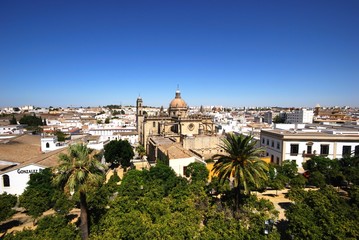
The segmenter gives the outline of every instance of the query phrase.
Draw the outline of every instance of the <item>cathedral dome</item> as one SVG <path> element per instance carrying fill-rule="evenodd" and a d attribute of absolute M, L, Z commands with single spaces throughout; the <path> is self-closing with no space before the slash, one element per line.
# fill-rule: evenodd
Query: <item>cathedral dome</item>
<path fill-rule="evenodd" d="M 178 89 L 176 92 L 176 95 L 174 99 L 170 102 L 170 106 L 169 106 L 171 109 L 176 108 L 187 108 L 187 105 L 185 101 L 181 98 L 180 92 Z"/>

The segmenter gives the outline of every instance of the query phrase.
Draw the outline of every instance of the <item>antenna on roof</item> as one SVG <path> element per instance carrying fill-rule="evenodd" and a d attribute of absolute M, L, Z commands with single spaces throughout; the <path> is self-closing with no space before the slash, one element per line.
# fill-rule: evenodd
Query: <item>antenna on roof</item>
<path fill-rule="evenodd" d="M 179 89 L 179 84 L 177 84 L 177 92 Z"/>

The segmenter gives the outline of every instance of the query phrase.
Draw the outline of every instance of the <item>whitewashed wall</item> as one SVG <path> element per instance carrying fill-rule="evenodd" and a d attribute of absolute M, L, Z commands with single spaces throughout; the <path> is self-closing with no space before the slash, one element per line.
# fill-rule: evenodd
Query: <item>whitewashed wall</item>
<path fill-rule="evenodd" d="M 0 194 L 6 192 L 10 194 L 21 195 L 25 189 L 30 178 L 30 174 L 32 173 L 36 173 L 45 168 L 37 165 L 29 165 L 24 167 L 23 167 L 0 175 Z M 4 187 L 3 176 L 4 175 L 8 175 L 10 180 L 10 186 L 8 187 Z"/>

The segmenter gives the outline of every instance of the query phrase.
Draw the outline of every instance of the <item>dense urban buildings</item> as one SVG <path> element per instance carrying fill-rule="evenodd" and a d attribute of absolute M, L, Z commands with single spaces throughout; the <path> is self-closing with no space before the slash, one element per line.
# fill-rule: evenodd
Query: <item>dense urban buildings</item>
<path fill-rule="evenodd" d="M 354 108 L 330 108 L 324 109 L 319 106 L 312 108 L 277 108 L 240 107 L 227 108 L 220 106 L 209 106 L 189 107 L 178 89 L 174 97 L 169 103 L 168 108 L 144 106 L 144 100 L 139 97 L 136 101 L 136 106 L 111 105 L 97 108 L 42 108 L 40 113 L 36 107 L 19 108 L 11 112 L 11 108 L 3 109 L 3 116 L 0 120 L 0 194 L 10 193 L 19 196 L 25 194 L 31 174 L 44 172 L 44 169 L 57 167 L 60 154 L 67 153 L 68 147 L 77 143 L 83 143 L 100 154 L 99 162 L 106 163 L 106 158 L 101 154 L 112 140 L 127 140 L 134 151 L 143 146 L 145 151 L 143 156 L 137 152 L 131 161 L 128 168 L 119 165 L 107 170 L 104 178 L 109 182 L 116 174 L 121 180 L 126 178 L 129 169 L 146 170 L 150 171 L 155 167 L 163 168 L 163 163 L 181 181 L 192 182 L 192 176 L 187 173 L 195 163 L 210 171 L 204 182 L 211 181 L 213 177 L 219 177 L 212 171 L 215 161 L 213 155 L 225 153 L 220 146 L 227 133 L 232 133 L 237 136 L 250 136 L 257 141 L 254 148 L 263 148 L 264 152 L 260 159 L 277 169 L 284 168 L 288 162 L 297 166 L 293 178 L 280 186 L 296 184 L 292 180 L 314 182 L 310 180 L 303 180 L 307 173 L 302 166 L 314 157 L 324 157 L 334 163 L 344 158 L 359 156 L 359 111 Z M 30 127 L 23 122 L 27 115 L 41 124 L 36 127 Z M 148 179 L 137 186 L 140 191 L 147 191 Z M 281 189 L 273 182 L 267 182 L 269 188 Z M 339 179 L 341 184 L 349 181 L 340 177 L 333 177 L 329 179 Z M 284 210 L 278 204 L 277 208 L 281 211 L 281 219 L 284 219 Z M 216 192 L 214 187 L 209 194 Z M 272 214 L 272 219 L 278 219 Z M 258 229 L 263 230 L 261 224 Z"/>

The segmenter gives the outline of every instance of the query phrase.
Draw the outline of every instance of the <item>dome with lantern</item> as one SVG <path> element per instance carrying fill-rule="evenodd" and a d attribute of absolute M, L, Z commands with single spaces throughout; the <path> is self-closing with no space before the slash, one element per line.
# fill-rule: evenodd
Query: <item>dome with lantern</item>
<path fill-rule="evenodd" d="M 170 102 L 169 109 L 169 115 L 172 116 L 179 116 L 184 117 L 187 115 L 188 107 L 185 101 L 181 98 L 181 94 L 179 90 L 177 89 L 175 96 L 175 98 Z"/>

